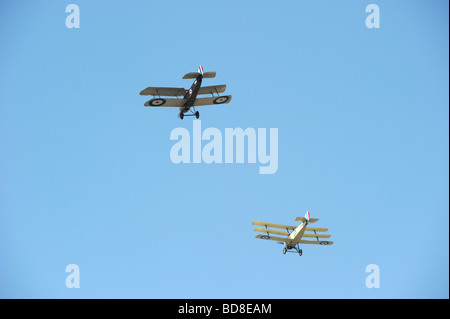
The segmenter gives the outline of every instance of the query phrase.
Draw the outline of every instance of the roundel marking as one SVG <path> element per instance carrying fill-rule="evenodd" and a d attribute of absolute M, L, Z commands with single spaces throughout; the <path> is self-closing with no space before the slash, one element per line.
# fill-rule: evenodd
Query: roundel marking
<path fill-rule="evenodd" d="M 166 100 L 161 98 L 157 99 L 155 99 L 150 101 L 149 104 L 151 106 L 160 106 L 165 104 L 166 102 Z"/>
<path fill-rule="evenodd" d="M 221 104 L 226 102 L 230 99 L 229 98 L 228 96 L 221 96 L 223 97 L 218 97 L 212 102 L 215 104 Z"/>
<path fill-rule="evenodd" d="M 270 236 L 264 235 L 263 235 L 259 238 L 264 239 L 270 239 Z"/>
<path fill-rule="evenodd" d="M 192 89 L 189 89 L 189 94 L 192 94 Z"/>
<path fill-rule="evenodd" d="M 321 240 L 320 245 L 327 245 L 330 243 L 327 241 L 322 241 Z"/>

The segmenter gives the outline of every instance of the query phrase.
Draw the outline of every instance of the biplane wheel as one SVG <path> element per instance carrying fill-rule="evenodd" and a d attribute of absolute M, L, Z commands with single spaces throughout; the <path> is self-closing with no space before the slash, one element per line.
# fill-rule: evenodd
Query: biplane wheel
<path fill-rule="evenodd" d="M 179 116 L 182 121 L 184 117 L 184 113 L 182 112 L 180 112 Z"/>
<path fill-rule="evenodd" d="M 299 256 L 302 256 L 302 250 L 300 248 L 299 252 Z"/>
<path fill-rule="evenodd" d="M 216 104 L 221 104 L 225 103 L 229 100 L 229 96 L 219 96 L 221 97 L 216 97 L 218 98 L 214 99 L 213 103 Z"/>
<path fill-rule="evenodd" d="M 287 250 L 286 248 L 283 248 L 283 254 L 286 254 Z"/>
<path fill-rule="evenodd" d="M 199 116 L 199 112 L 197 110 L 195 113 L 195 116 L 198 120 Z"/>

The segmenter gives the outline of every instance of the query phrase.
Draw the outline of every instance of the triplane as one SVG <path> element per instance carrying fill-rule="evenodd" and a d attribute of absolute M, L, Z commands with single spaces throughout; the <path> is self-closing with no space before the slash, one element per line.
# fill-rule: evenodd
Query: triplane
<path fill-rule="evenodd" d="M 301 256 L 303 250 L 299 248 L 300 244 L 330 245 L 332 245 L 333 241 L 323 241 L 318 238 L 329 238 L 332 236 L 328 234 L 317 234 L 317 232 L 327 232 L 329 228 L 307 227 L 309 223 L 314 223 L 319 220 L 316 218 L 310 218 L 309 210 L 304 217 L 297 217 L 294 221 L 302 223 L 298 226 L 293 226 L 271 223 L 258 221 L 254 221 L 251 225 L 262 226 L 266 228 L 255 228 L 254 231 L 266 233 L 267 235 L 258 234 L 256 238 L 276 241 L 284 245 L 283 254 L 287 252 L 297 252 Z M 283 229 L 287 229 L 284 231 L 270 229 L 268 227 Z M 271 236 L 271 234 L 282 235 L 288 237 L 279 237 Z M 304 240 L 301 238 L 316 238 L 316 240 Z M 312 233 L 306 233 L 308 232 L 314 232 Z"/>
<path fill-rule="evenodd" d="M 203 72 L 203 67 L 199 65 L 198 72 L 187 73 L 182 79 L 195 79 L 191 87 L 187 90 L 183 88 L 157 87 L 149 87 L 141 91 L 139 95 L 152 95 L 154 98 L 146 102 L 143 106 L 160 107 L 178 107 L 180 111 L 179 116 L 182 120 L 186 116 L 195 116 L 198 120 L 199 116 L 199 112 L 194 109 L 198 106 L 224 104 L 231 102 L 231 95 L 220 96 L 219 94 L 224 92 L 226 88 L 226 85 L 220 85 L 201 87 L 203 78 L 214 78 L 217 72 Z M 197 98 L 197 95 L 205 95 L 210 93 L 213 97 L 203 98 Z M 175 99 L 161 98 L 161 96 L 175 96 Z M 192 114 L 184 114 L 190 111 Z"/>

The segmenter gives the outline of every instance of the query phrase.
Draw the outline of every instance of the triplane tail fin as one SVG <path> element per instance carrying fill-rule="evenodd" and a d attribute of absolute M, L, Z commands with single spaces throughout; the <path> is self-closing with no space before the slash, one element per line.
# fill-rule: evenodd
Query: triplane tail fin
<path fill-rule="evenodd" d="M 314 223 L 318 221 L 320 219 L 314 218 L 310 218 L 310 213 L 308 210 L 305 215 L 305 217 L 298 217 L 294 220 L 297 222 L 305 223 Z"/>

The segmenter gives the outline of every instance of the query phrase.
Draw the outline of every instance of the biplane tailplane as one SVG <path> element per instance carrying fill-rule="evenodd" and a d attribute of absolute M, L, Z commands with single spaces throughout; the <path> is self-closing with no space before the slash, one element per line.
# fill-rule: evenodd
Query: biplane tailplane
<path fill-rule="evenodd" d="M 194 72 L 188 73 L 182 77 L 184 78 L 182 79 L 192 79 L 196 78 L 201 74 L 203 78 L 213 78 L 216 76 L 216 72 L 204 72 L 203 67 L 201 64 L 198 69 L 198 72 Z"/>

